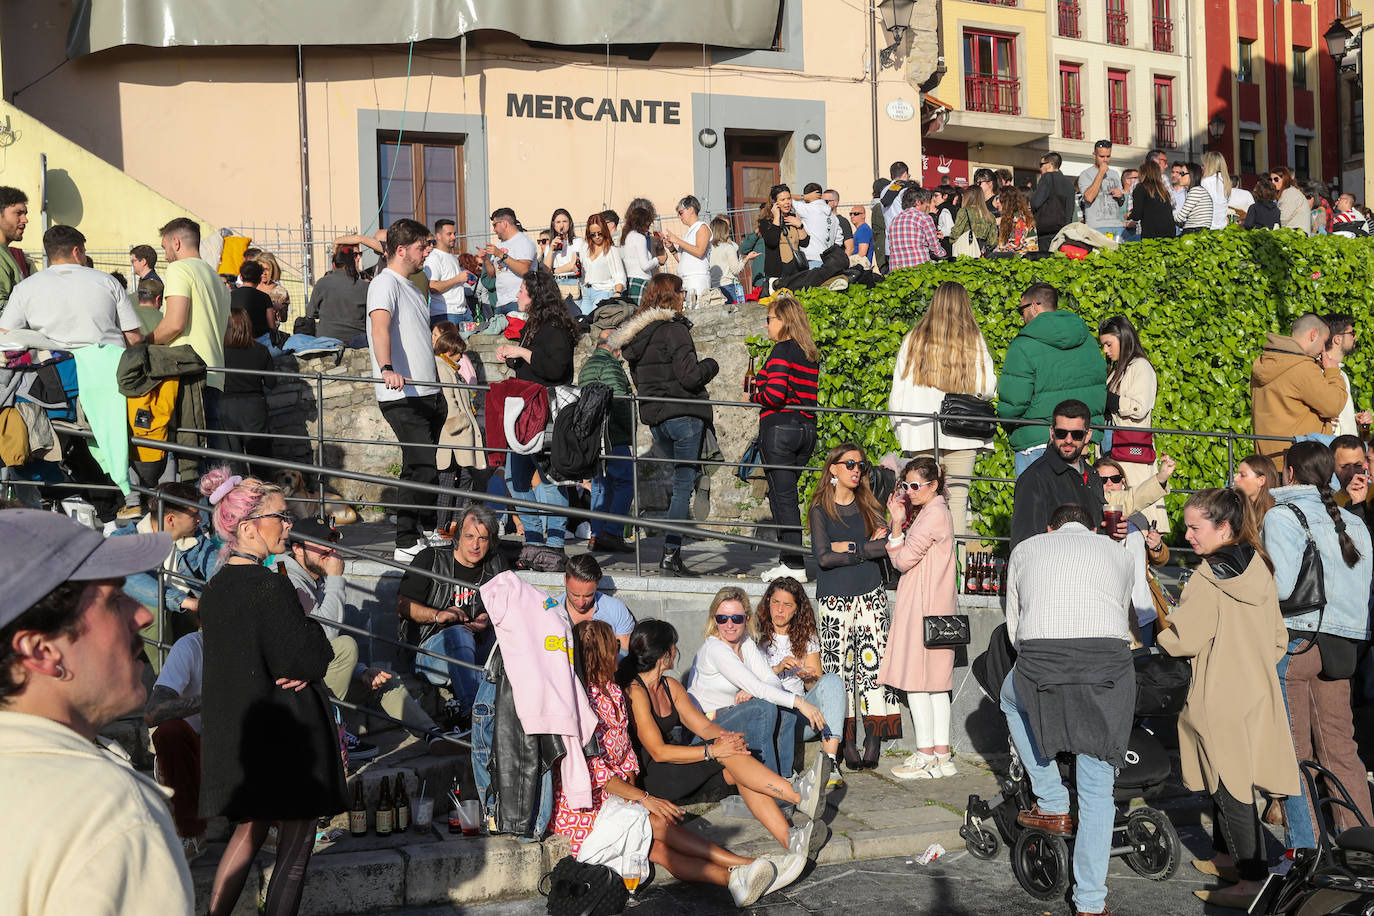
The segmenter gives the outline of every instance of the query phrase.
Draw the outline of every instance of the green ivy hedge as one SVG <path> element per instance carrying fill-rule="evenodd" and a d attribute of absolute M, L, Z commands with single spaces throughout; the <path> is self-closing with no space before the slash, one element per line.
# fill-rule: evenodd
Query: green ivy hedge
<path fill-rule="evenodd" d="M 886 410 L 895 356 L 901 340 L 924 311 L 935 288 L 944 280 L 963 283 L 999 371 L 1006 347 L 1022 326 L 1014 309 L 1024 288 L 1042 280 L 1061 290 L 1060 307 L 1074 310 L 1095 330 L 1108 316 L 1125 315 L 1133 322 L 1158 373 L 1159 393 L 1153 417 L 1155 427 L 1251 433 L 1249 371 L 1268 331 L 1285 330 L 1302 312 L 1350 312 L 1365 335 L 1374 330 L 1374 241 L 1322 236 L 1307 238 L 1292 230 L 1228 230 L 1134 243 L 1078 261 L 1059 256 L 1046 259 L 962 259 L 898 271 L 872 289 L 804 290 L 798 294 L 810 317 L 821 356 L 820 404 L 828 406 Z M 1227 478 L 1226 440 L 1160 435 L 1156 446 L 1179 460 L 1174 484 L 1189 489 L 1222 484 Z M 821 413 L 817 455 L 849 438 L 860 443 L 871 457 L 897 448 L 887 420 Z M 1005 534 L 1010 525 L 1012 486 L 979 482 L 970 496 L 984 534 Z M 976 472 L 982 476 L 1012 477 L 1012 457 L 1004 435 L 999 433 L 995 450 L 981 455 Z M 1356 350 L 1345 365 L 1362 407 L 1369 405 L 1367 346 Z M 1173 514 L 1181 510 L 1182 496 L 1172 496 L 1169 507 Z M 1249 452 L 1237 443 L 1236 461 Z M 752 340 L 762 352 L 768 342 Z"/>

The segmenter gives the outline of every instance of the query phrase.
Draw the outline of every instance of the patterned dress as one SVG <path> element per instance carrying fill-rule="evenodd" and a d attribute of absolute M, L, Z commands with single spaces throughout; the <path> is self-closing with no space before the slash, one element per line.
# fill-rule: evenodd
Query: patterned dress
<path fill-rule="evenodd" d="M 556 795 L 551 831 L 570 837 L 573 857 L 577 855 L 582 841 L 590 834 L 606 794 L 604 787 L 613 775 L 633 784 L 639 772 L 639 763 L 633 749 L 629 733 L 628 714 L 621 687 L 612 684 L 588 687 L 588 698 L 598 717 L 595 736 L 603 755 L 587 758 L 593 787 L 593 805 L 590 809 L 581 810 L 570 807 L 555 769 L 554 776 Z"/>

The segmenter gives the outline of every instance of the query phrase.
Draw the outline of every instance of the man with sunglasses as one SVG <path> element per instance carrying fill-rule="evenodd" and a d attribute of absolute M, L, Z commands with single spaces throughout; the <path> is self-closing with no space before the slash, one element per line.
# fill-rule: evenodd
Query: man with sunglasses
<path fill-rule="evenodd" d="M 538 256 L 534 242 L 522 231 L 513 208 L 503 207 L 491 213 L 491 224 L 499 243 L 487 244 L 480 253 L 485 257 L 485 275 L 494 278 L 496 295 L 496 312 L 501 315 L 517 310 L 516 298 L 524 276 L 536 262 Z"/>
<path fill-rule="evenodd" d="M 873 249 L 874 245 L 874 237 L 873 228 L 867 221 L 867 212 L 863 206 L 852 206 L 849 211 L 849 221 L 852 226 L 851 239 L 853 253 L 866 260 L 871 266 L 874 261 Z"/>
<path fill-rule="evenodd" d="M 1046 531 L 1050 517 L 1057 507 L 1066 504 L 1077 504 L 1087 513 L 1095 530 L 1101 526 L 1105 501 L 1102 482 L 1095 469 L 1084 460 L 1083 454 L 1092 436 L 1089 407 L 1080 400 L 1070 399 L 1057 404 L 1052 412 L 1049 447 L 1016 481 L 1011 537 L 1012 549 L 1028 538 Z"/>
<path fill-rule="evenodd" d="M 1106 366 L 1094 336 L 1082 318 L 1071 312 L 1058 310 L 1058 291 L 1049 283 L 1037 283 L 1026 289 L 1013 309 L 1026 325 L 1009 345 L 998 382 L 998 415 L 1004 418 L 1039 422 L 1009 426 L 1009 442 L 1015 453 L 1015 473 L 1018 477 L 1047 449 L 1044 422 L 1049 420 L 1054 406 L 1070 398 L 1088 404 L 1093 422 L 1100 430 L 1106 402 Z"/>

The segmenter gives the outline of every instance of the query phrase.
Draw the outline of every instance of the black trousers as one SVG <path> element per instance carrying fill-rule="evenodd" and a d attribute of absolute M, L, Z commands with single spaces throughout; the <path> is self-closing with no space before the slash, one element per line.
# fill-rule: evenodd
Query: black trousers
<path fill-rule="evenodd" d="M 247 456 L 249 473 L 264 480 L 271 480 L 272 469 L 263 464 L 252 462 L 251 458 L 270 458 L 272 454 L 271 440 L 261 435 L 241 436 L 233 434 L 238 432 L 260 434 L 268 433 L 268 411 L 265 397 L 261 395 L 221 395 L 219 407 L 220 429 L 224 432 L 225 449 Z"/>
<path fill-rule="evenodd" d="M 399 442 L 413 444 L 403 445 L 401 451 L 402 466 L 399 480 L 432 485 L 438 482 L 435 448 L 441 428 L 446 418 L 446 409 L 440 394 L 424 396 L 412 396 L 380 403 L 381 413 L 391 427 Z M 398 497 L 399 502 L 421 508 L 397 508 L 396 547 L 409 547 L 421 540 L 421 526 L 434 527 L 436 522 L 436 494 L 401 487 Z"/>
<path fill-rule="evenodd" d="M 1265 856 L 1263 832 L 1256 806 L 1236 799 L 1222 785 L 1213 794 L 1213 844 L 1217 852 L 1229 852 L 1235 861 L 1241 880 L 1263 880 L 1268 872 Z"/>
<path fill-rule="evenodd" d="M 795 414 L 784 414 L 763 418 L 760 423 L 759 443 L 764 463 L 801 467 L 809 463 L 816 444 L 817 430 L 815 421 Z M 786 527 L 778 532 L 778 541 L 785 546 L 779 557 L 783 564 L 794 569 L 804 569 L 804 555 L 801 550 L 802 539 L 798 484 L 800 473 L 794 470 L 766 470 L 770 510 L 774 524 Z"/>

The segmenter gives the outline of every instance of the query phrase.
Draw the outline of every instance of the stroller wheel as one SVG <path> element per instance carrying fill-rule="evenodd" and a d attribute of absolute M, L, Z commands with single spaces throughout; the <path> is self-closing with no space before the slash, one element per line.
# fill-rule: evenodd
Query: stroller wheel
<path fill-rule="evenodd" d="M 1070 879 L 1070 858 L 1067 844 L 1063 838 L 1053 836 L 1041 830 L 1032 828 L 1023 830 L 1018 836 L 1013 849 L 1012 862 L 1013 872 L 1019 883 L 1027 893 L 1038 899 L 1046 900 L 1062 897 Z"/>
<path fill-rule="evenodd" d="M 1139 875 L 1154 881 L 1167 880 L 1175 874 L 1181 861 L 1181 844 L 1175 829 L 1167 817 L 1158 810 L 1147 806 L 1134 809 L 1128 815 L 1124 829 L 1127 845 L 1142 847 L 1124 856 L 1126 864 Z"/>
<path fill-rule="evenodd" d="M 976 858 L 983 860 L 989 860 L 995 857 L 1000 850 L 1001 842 L 996 832 L 980 825 L 967 824 L 960 827 L 960 835 L 965 839 L 967 851 Z"/>

